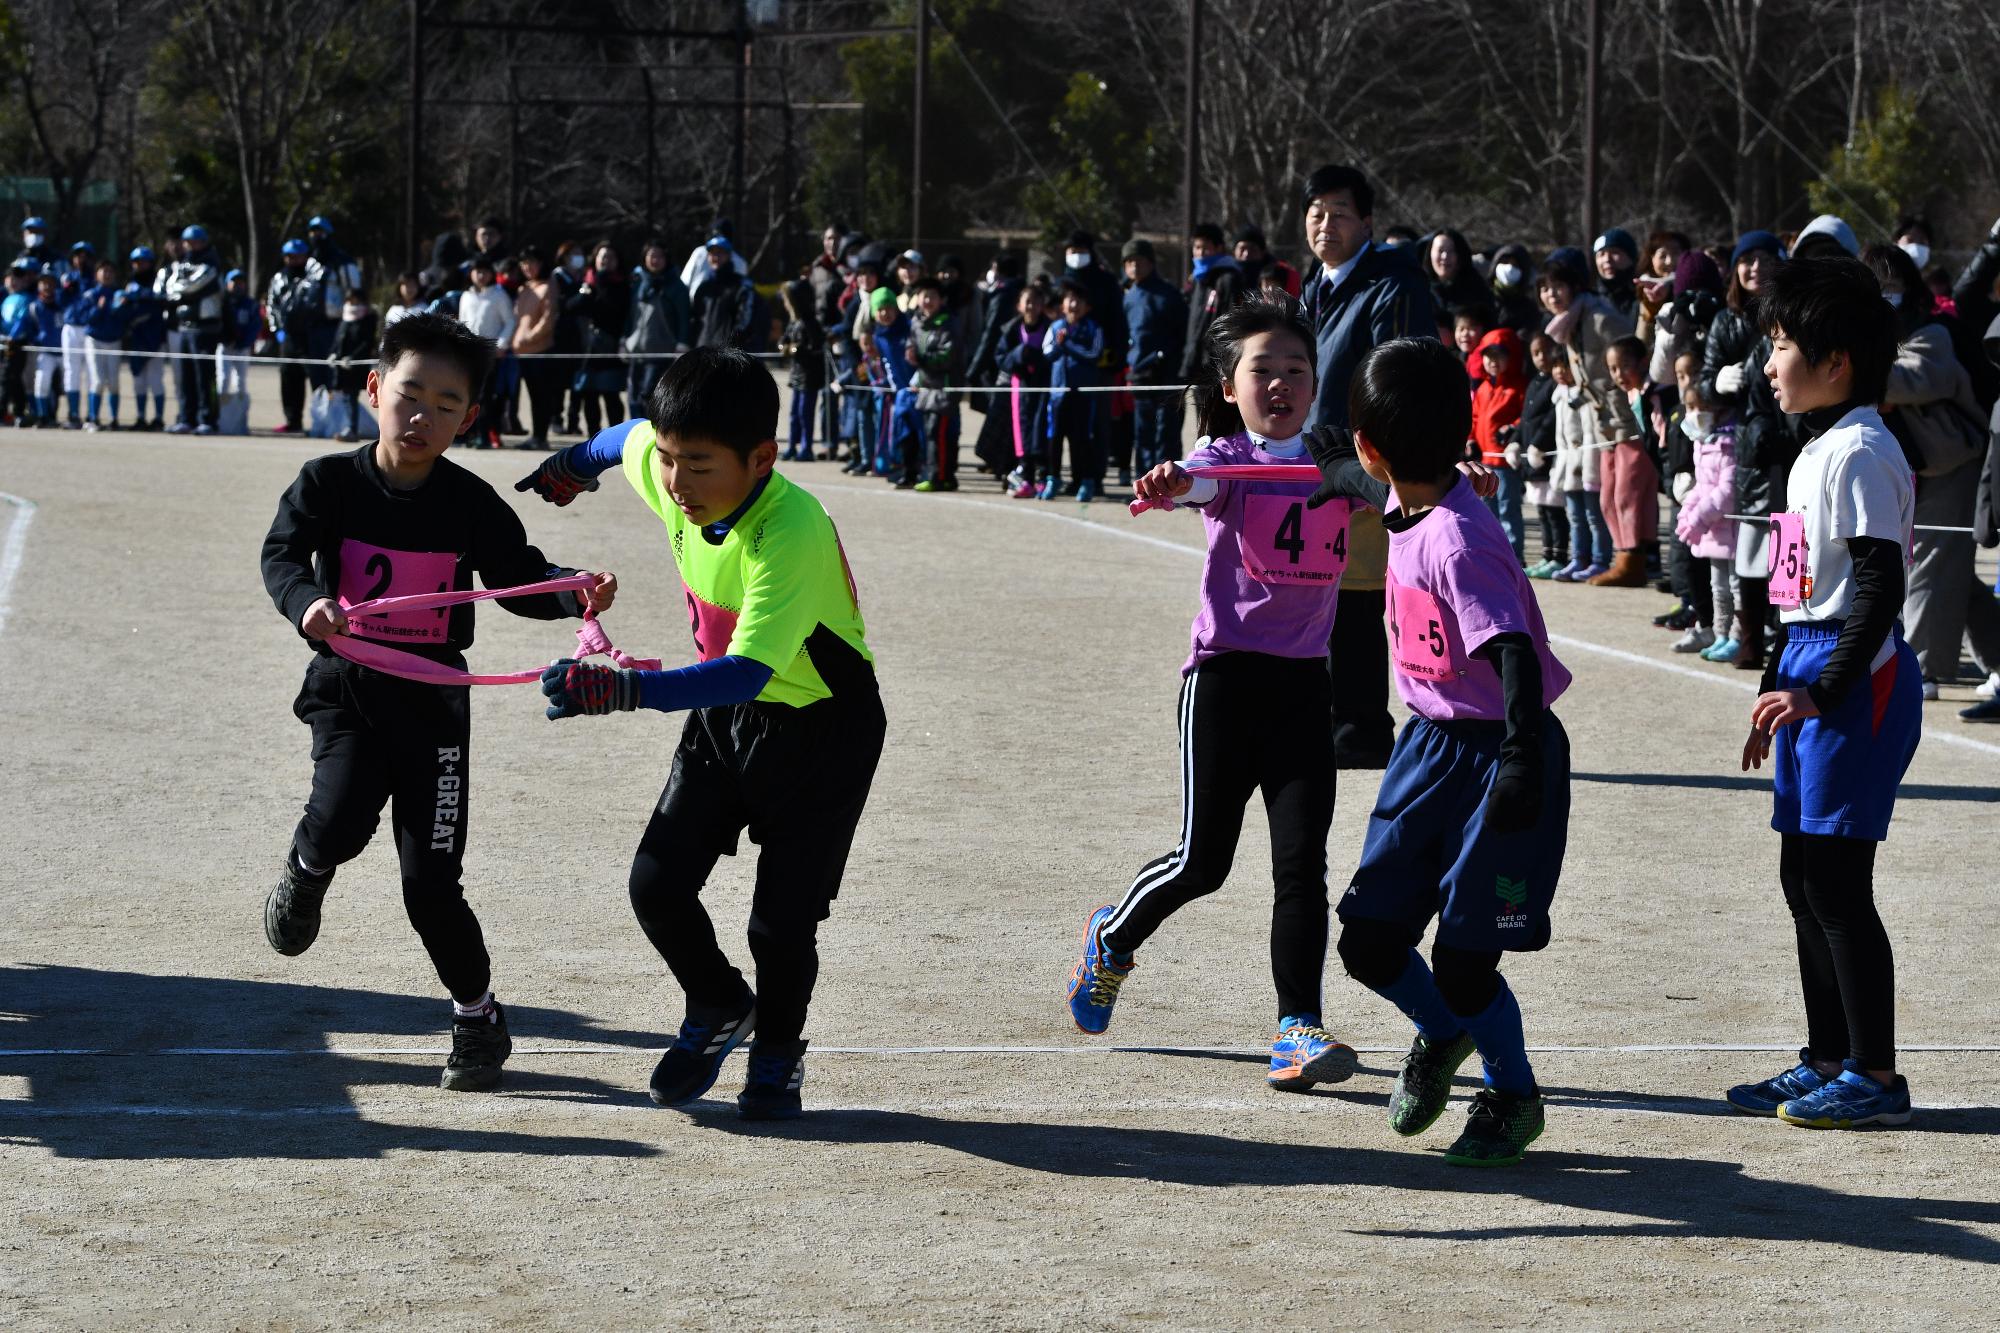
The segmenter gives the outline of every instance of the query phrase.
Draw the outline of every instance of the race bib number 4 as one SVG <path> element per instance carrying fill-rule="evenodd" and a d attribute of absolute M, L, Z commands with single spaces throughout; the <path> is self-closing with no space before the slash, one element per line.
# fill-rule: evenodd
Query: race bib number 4
<path fill-rule="evenodd" d="M 1255 579 L 1267 583 L 1337 585 L 1346 564 L 1350 503 L 1334 499 L 1317 509 L 1307 509 L 1303 497 L 1262 494 L 1246 495 L 1238 545 L 1245 569 Z"/>
<path fill-rule="evenodd" d="M 459 556 L 451 552 L 417 552 L 390 550 L 347 538 L 340 547 L 339 603 L 344 608 L 377 598 L 443 592 L 453 588 Z M 350 618 L 347 632 L 359 638 L 391 643 L 445 643 L 449 636 L 450 607 Z"/>
<path fill-rule="evenodd" d="M 1447 681 L 1457 676 L 1451 626 L 1435 598 L 1428 593 L 1391 582 L 1387 587 L 1385 597 L 1391 654 L 1397 669 L 1408 675 L 1429 681 Z"/>
<path fill-rule="evenodd" d="M 1770 603 L 1784 609 L 1795 609 L 1811 598 L 1812 580 L 1809 568 L 1807 540 L 1804 534 L 1802 516 L 1795 513 L 1777 513 L 1770 517 L 1771 532 L 1767 548 L 1767 560 L 1770 574 L 1768 592 Z"/>

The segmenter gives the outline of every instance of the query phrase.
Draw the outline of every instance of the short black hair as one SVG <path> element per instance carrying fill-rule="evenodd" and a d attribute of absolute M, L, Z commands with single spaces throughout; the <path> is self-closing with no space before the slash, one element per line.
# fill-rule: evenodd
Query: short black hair
<path fill-rule="evenodd" d="M 945 290 L 942 281 L 933 275 L 926 275 L 907 284 L 906 291 L 912 295 L 925 291 L 934 291 L 942 296 Z"/>
<path fill-rule="evenodd" d="M 1445 478 L 1463 456 L 1472 425 L 1471 400 L 1466 390 L 1466 367 L 1456 351 L 1431 338 L 1400 338 L 1380 344 L 1364 358 L 1349 384 L 1349 425 L 1382 455 L 1393 478 L 1411 482 L 1431 482 Z"/>
<path fill-rule="evenodd" d="M 1860 260 L 1842 255 L 1797 259 L 1780 266 L 1757 294 L 1755 309 L 1757 324 L 1766 334 L 1780 332 L 1800 350 L 1809 365 L 1817 367 L 1834 351 L 1846 352 L 1853 370 L 1849 399 L 1872 404 L 1882 399 L 1898 346 L 1897 315 L 1885 300 L 1876 273 Z"/>
<path fill-rule="evenodd" d="M 1315 199 L 1323 195 L 1339 191 L 1347 191 L 1360 217 L 1372 217 L 1374 209 L 1374 191 L 1363 174 L 1354 167 L 1343 165 L 1326 165 L 1315 169 L 1307 178 L 1303 187 L 1301 202 L 1301 213 L 1307 211 Z"/>
<path fill-rule="evenodd" d="M 504 233 L 506 229 L 506 222 L 497 216 L 489 215 L 477 225 L 481 228 Z"/>
<path fill-rule="evenodd" d="M 1643 370 L 1648 366 L 1649 352 L 1646 343 L 1635 335 L 1625 335 L 1614 340 L 1606 351 L 1616 354 L 1624 361 Z"/>
<path fill-rule="evenodd" d="M 467 272 L 482 269 L 492 272 L 496 269 L 493 260 L 484 254 L 474 256 L 469 262 Z"/>
<path fill-rule="evenodd" d="M 776 439 L 780 396 L 774 379 L 753 357 L 738 349 L 700 346 L 672 361 L 651 392 L 647 405 L 648 418 L 662 442 L 671 437 L 719 444 L 746 460 L 758 445 Z"/>
<path fill-rule="evenodd" d="M 442 314 L 421 311 L 407 315 L 389 326 L 382 339 L 378 354 L 378 371 L 385 375 L 409 355 L 438 356 L 455 363 L 467 378 L 467 402 L 478 402 L 495 359 L 496 348 L 493 341 L 479 336 L 458 320 Z"/>
<path fill-rule="evenodd" d="M 1225 244 L 1224 233 L 1219 225 L 1211 222 L 1198 224 L 1191 229 L 1190 240 L 1202 240 L 1219 248 Z"/>

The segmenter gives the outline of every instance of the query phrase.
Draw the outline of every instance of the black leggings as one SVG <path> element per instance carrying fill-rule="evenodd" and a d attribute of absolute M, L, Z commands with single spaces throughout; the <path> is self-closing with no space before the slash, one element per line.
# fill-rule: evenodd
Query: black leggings
<path fill-rule="evenodd" d="M 1408 952 L 1421 940 L 1421 934 L 1397 923 L 1371 919 L 1356 919 L 1344 923 L 1336 949 L 1349 976 L 1380 994 L 1399 981 L 1408 962 Z M 1439 942 L 1433 944 L 1431 966 L 1434 980 L 1451 1013 L 1461 1017 L 1475 1016 L 1491 1005 L 1499 989 L 1499 951 L 1465 950 Z"/>
<path fill-rule="evenodd" d="M 1852 1058 L 1865 1070 L 1895 1068 L 1893 950 L 1873 901 L 1872 876 L 1877 842 L 1827 835 L 1785 834 L 1781 836 L 1780 880 L 1794 919 L 1811 1054 L 1818 1061 Z"/>
<path fill-rule="evenodd" d="M 564 376 L 561 368 L 543 360 L 528 360 L 523 362 L 522 376 L 529 402 L 530 434 L 535 441 L 547 442 L 554 426 L 561 403 Z"/>
<path fill-rule="evenodd" d="M 314 870 L 330 870 L 358 856 L 373 836 L 384 804 L 390 804 L 406 911 L 448 992 L 461 1003 L 476 1003 L 490 987 L 490 962 L 478 920 L 466 902 L 461 881 L 469 787 L 469 689 L 403 682 L 323 657 L 310 666 L 293 711 L 312 730 L 312 793 L 292 840 L 299 858 Z"/>
<path fill-rule="evenodd" d="M 1228 652 L 1207 660 L 1183 680 L 1179 712 L 1184 824 L 1177 848 L 1143 867 L 1107 925 L 1103 941 L 1114 953 L 1134 952 L 1178 909 L 1220 887 L 1231 870 L 1247 801 L 1255 790 L 1263 793 L 1272 841 L 1274 901 L 1269 949 L 1281 1016 L 1319 1014 L 1327 940 L 1326 847 L 1335 795 L 1329 680 L 1323 659 L 1291 659 L 1246 652 Z M 1284 725 L 1273 723 L 1275 701 L 1286 707 Z"/>
<path fill-rule="evenodd" d="M 607 426 L 616 426 L 624 420 L 624 401 L 621 393 L 579 390 L 587 436 L 594 436 L 600 431 L 600 421 Z M 600 402 L 603 406 L 600 418 Z"/>
<path fill-rule="evenodd" d="M 867 798 L 886 729 L 879 695 L 869 690 L 799 708 L 755 703 L 691 711 L 660 803 L 646 828 L 631 868 L 628 891 L 637 920 L 685 992 L 691 1009 L 713 1010 L 741 1004 L 750 986 L 717 944 L 713 923 L 699 896 L 720 855 L 734 855 L 743 831 L 761 846 L 746 933 L 756 969 L 757 1042 L 768 1048 L 794 1048 L 802 1036 L 818 972 L 816 933 L 840 887 L 853 837 Z"/>

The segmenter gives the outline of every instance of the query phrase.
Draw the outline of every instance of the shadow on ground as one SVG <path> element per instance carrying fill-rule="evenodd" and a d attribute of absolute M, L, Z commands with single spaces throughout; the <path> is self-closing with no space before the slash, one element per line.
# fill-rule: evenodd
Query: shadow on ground
<path fill-rule="evenodd" d="M 654 1145 L 618 1139 L 378 1122 L 365 1117 L 349 1091 L 360 1086 L 407 1086 L 478 1111 L 489 1094 L 448 1094 L 437 1087 L 448 1044 L 449 1008 L 438 998 L 344 988 L 27 965 L 0 968 L 0 1073 L 27 1081 L 26 1098 L 0 1097 L 0 1142 L 37 1143 L 64 1157 L 128 1159 L 173 1158 L 374 1158 L 392 1150 L 611 1156 L 652 1156 Z M 514 1040 L 554 1039 L 635 1046 L 658 1045 L 658 1035 L 601 1029 L 588 1018 L 560 1010 L 509 1006 Z M 501 1086 L 506 1098 L 631 1104 L 633 1088 L 588 1077 L 509 1068 Z M 368 1043 L 435 1050 L 435 1059 L 329 1054 L 329 1033 L 371 1033 Z M 223 1049 L 244 1054 L 220 1056 L 166 1054 L 175 1049 Z M 635 1078 L 651 1063 L 635 1048 Z"/>

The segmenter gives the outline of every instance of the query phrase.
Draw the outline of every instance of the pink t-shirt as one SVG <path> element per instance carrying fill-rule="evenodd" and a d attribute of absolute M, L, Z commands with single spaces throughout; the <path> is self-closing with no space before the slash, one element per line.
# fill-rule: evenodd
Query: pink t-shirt
<path fill-rule="evenodd" d="M 1502 683 L 1495 667 L 1472 655 L 1496 635 L 1520 632 L 1531 639 L 1540 658 L 1544 706 L 1552 705 L 1572 681 L 1569 671 L 1549 652 L 1546 628 L 1530 583 L 1514 555 L 1498 520 L 1460 477 L 1436 507 L 1399 532 L 1393 492 L 1385 515 L 1389 544 L 1385 597 L 1391 656 L 1400 696 L 1413 713 L 1434 720 L 1461 719 L 1505 720 Z"/>
<path fill-rule="evenodd" d="M 1207 540 L 1200 609 L 1193 625 L 1191 653 L 1182 674 L 1222 652 L 1247 651 L 1289 658 L 1324 657 L 1334 619 L 1340 578 L 1346 562 L 1349 501 L 1337 498 L 1312 511 L 1304 506 L 1321 477 L 1302 449 L 1286 456 L 1263 451 L 1246 432 L 1212 442 L 1187 457 L 1186 466 L 1197 475 L 1206 466 L 1253 464 L 1297 464 L 1299 483 L 1213 481 L 1215 496 L 1201 505 Z"/>

